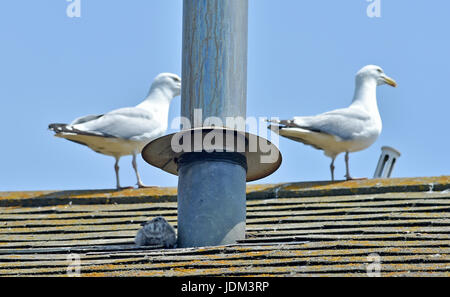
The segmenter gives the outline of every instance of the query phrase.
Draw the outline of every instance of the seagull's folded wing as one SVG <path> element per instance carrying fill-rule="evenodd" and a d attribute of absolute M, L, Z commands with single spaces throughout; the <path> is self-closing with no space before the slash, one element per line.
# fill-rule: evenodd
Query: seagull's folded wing
<path fill-rule="evenodd" d="M 350 140 L 357 136 L 364 131 L 370 118 L 369 114 L 363 110 L 351 108 L 345 108 L 336 110 L 315 116 L 307 117 L 297 117 L 290 121 L 290 127 L 296 127 L 314 132 L 325 133 L 337 137 L 341 140 Z"/>
<path fill-rule="evenodd" d="M 108 113 L 97 118 L 77 124 L 72 127 L 76 130 L 83 131 L 87 133 L 91 133 L 98 136 L 113 137 L 130 140 L 136 140 L 147 139 L 159 134 L 165 128 L 162 122 L 157 120 L 153 114 L 143 109 L 134 107 L 122 108 Z"/>

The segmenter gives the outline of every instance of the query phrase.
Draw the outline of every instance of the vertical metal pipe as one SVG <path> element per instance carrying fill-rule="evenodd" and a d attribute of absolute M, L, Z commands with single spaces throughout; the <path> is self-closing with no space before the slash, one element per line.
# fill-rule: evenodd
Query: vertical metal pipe
<path fill-rule="evenodd" d="M 183 79 L 182 92 L 182 115 L 190 120 L 193 126 L 201 126 L 202 120 L 194 119 L 194 109 L 202 109 L 203 118 L 214 117 L 221 119 L 225 127 L 226 117 L 246 117 L 247 69 L 248 5 L 248 0 L 183 0 L 183 50 L 182 75 Z M 246 170 L 242 165 L 231 160 L 216 159 L 207 157 L 179 163 L 178 206 L 178 243 L 180 247 L 188 247 L 230 244 L 245 238 L 246 200 Z"/>
<path fill-rule="evenodd" d="M 193 123 L 194 109 L 202 109 L 204 117 L 219 117 L 224 121 L 226 117 L 246 117 L 247 75 L 247 51 L 248 29 L 248 0 L 184 0 L 183 13 L 183 51 L 182 74 L 183 78 L 181 114 Z"/>

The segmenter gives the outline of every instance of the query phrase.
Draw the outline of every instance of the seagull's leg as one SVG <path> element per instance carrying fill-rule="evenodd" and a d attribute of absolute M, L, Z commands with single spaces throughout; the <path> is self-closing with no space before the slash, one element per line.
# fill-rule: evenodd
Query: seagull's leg
<path fill-rule="evenodd" d="M 115 157 L 116 160 L 114 168 L 115 169 L 116 179 L 116 187 L 117 189 L 121 189 L 120 185 L 119 172 L 119 161 L 120 157 Z"/>
<path fill-rule="evenodd" d="M 116 178 L 116 186 L 117 190 L 130 189 L 134 188 L 132 187 L 122 187 L 120 186 L 119 171 L 119 161 L 120 157 L 115 157 L 116 160 L 114 168 L 115 168 Z"/>
<path fill-rule="evenodd" d="M 334 167 L 335 157 L 334 158 L 333 156 L 332 161 L 330 165 L 330 168 L 332 181 L 336 180 L 334 178 L 334 173 L 335 165 Z"/>
<path fill-rule="evenodd" d="M 136 158 L 136 153 L 133 153 L 132 164 L 133 167 L 136 174 L 137 180 L 137 184 L 139 188 L 149 188 L 152 186 L 147 186 L 143 184 L 139 174 L 138 172 Z"/>
<path fill-rule="evenodd" d="M 352 180 L 352 177 L 350 176 L 349 167 L 349 152 L 346 152 L 345 156 L 346 170 L 346 174 L 345 176 L 347 180 Z"/>

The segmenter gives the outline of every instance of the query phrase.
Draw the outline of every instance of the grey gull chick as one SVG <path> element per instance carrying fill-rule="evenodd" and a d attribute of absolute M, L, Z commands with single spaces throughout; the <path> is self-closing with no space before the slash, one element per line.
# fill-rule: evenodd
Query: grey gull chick
<path fill-rule="evenodd" d="M 135 238 L 135 244 L 140 247 L 149 246 L 160 245 L 166 248 L 172 248 L 176 246 L 177 239 L 175 231 L 173 227 L 163 217 L 159 216 L 147 222 L 141 224 L 142 228 L 138 232 Z"/>

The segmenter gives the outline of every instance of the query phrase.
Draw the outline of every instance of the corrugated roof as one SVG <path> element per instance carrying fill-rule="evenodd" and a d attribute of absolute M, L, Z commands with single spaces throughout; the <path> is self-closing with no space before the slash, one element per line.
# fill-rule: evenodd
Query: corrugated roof
<path fill-rule="evenodd" d="M 230 246 L 164 250 L 158 247 L 137 249 L 132 243 L 141 223 L 161 214 L 176 228 L 177 218 L 176 188 L 161 188 L 117 191 L 111 190 L 82 191 L 0 192 L 0 276 L 26 275 L 31 276 L 66 275 L 69 253 L 80 254 L 82 276 L 312 276 L 365 276 L 372 259 L 367 257 L 374 253 L 380 256 L 381 276 L 450 276 L 450 176 L 442 177 L 339 182 L 299 183 L 275 185 L 249 186 L 247 192 L 247 239 Z"/>

